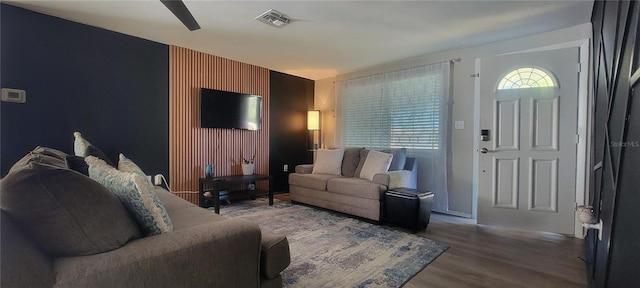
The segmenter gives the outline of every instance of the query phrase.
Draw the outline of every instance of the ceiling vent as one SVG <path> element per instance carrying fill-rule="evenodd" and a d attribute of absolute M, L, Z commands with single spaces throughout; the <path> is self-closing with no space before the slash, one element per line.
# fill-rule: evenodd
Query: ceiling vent
<path fill-rule="evenodd" d="M 290 22 L 290 18 L 282 13 L 273 9 L 271 9 L 254 18 L 254 19 L 262 22 L 274 27 L 280 28 L 284 26 Z"/>

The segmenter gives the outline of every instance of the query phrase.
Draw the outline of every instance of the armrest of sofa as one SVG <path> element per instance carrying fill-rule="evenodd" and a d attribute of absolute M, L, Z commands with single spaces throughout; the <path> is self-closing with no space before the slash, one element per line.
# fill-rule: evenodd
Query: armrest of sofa
<path fill-rule="evenodd" d="M 260 282 L 260 260 L 261 232 L 257 224 L 241 219 L 229 219 L 191 227 L 135 240 L 116 250 L 88 256 L 60 258 L 55 261 L 57 276 L 56 283 L 62 287 L 181 287 L 187 283 L 193 287 L 257 287 Z"/>
<path fill-rule="evenodd" d="M 379 173 L 374 175 L 373 180 L 374 183 L 386 186 L 387 187 L 389 186 L 390 178 L 388 172 L 384 172 L 386 173 Z"/>
<path fill-rule="evenodd" d="M 417 159 L 412 157 L 408 157 L 403 170 L 391 171 L 374 175 L 373 182 L 378 184 L 387 186 L 389 190 L 390 189 L 402 187 L 413 188 L 415 189 L 417 186 Z"/>
<path fill-rule="evenodd" d="M 311 174 L 313 170 L 314 165 L 312 164 L 300 164 L 302 165 L 297 165 L 295 168 L 295 173 L 304 174 Z"/>
<path fill-rule="evenodd" d="M 389 171 L 390 177 L 389 189 L 402 187 L 413 188 L 417 188 L 417 158 L 413 157 L 407 157 L 405 165 L 403 170 L 393 171 Z"/>
<path fill-rule="evenodd" d="M 416 189 L 415 176 L 412 171 L 404 170 L 399 170 L 397 171 L 388 171 L 387 173 L 390 177 L 389 185 L 388 188 L 390 189 L 402 187 L 412 188 Z"/>

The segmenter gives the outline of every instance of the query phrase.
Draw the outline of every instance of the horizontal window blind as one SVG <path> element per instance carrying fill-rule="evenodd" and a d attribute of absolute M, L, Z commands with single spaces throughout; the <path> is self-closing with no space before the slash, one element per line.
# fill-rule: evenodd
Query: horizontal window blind
<path fill-rule="evenodd" d="M 404 148 L 420 150 L 435 150 L 440 149 L 444 135 L 443 130 L 446 112 L 446 102 L 449 84 L 449 62 L 440 63 L 381 74 L 345 81 L 338 84 L 338 94 L 340 105 L 342 142 L 343 146 L 359 146 L 381 148 Z"/>

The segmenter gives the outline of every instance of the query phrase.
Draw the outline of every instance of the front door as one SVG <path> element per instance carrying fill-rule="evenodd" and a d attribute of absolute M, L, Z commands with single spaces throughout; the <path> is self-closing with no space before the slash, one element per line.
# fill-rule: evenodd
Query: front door
<path fill-rule="evenodd" d="M 481 138 L 479 143 L 478 224 L 496 225 L 536 231 L 543 231 L 574 235 L 574 225 L 577 125 L 578 73 L 579 54 L 577 47 L 557 50 L 506 55 L 484 58 L 480 59 L 480 120 Z"/>

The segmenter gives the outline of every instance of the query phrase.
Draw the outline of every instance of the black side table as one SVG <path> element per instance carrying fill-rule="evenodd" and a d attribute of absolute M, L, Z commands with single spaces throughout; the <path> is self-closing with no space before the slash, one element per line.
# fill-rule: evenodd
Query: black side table
<path fill-rule="evenodd" d="M 417 230 L 426 229 L 430 219 L 431 209 L 434 196 L 432 192 L 426 191 L 419 191 L 415 189 L 401 187 L 403 188 L 394 188 L 386 192 L 385 196 L 386 206 L 386 214 L 388 223 L 407 228 L 415 231 Z"/>

